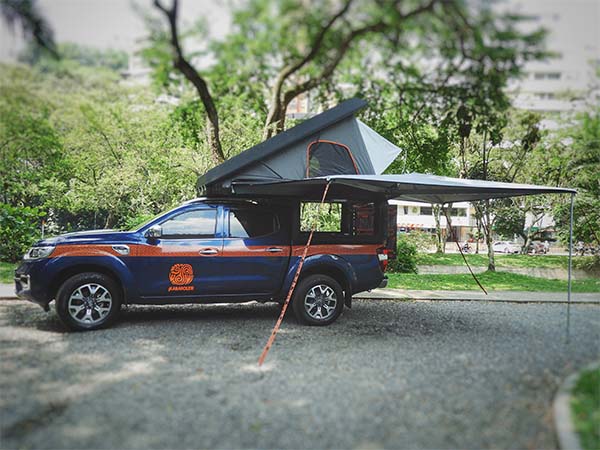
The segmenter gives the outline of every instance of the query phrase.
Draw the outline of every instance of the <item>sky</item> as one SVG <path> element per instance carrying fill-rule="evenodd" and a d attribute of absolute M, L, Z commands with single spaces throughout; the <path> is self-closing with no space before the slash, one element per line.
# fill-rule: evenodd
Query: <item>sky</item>
<path fill-rule="evenodd" d="M 53 29 L 56 42 L 73 42 L 99 48 L 111 48 L 123 50 L 129 53 L 135 52 L 146 33 L 145 26 L 139 10 L 155 13 L 155 9 L 152 4 L 152 0 L 38 0 L 37 3 L 43 15 Z M 180 22 L 191 23 L 199 17 L 205 16 L 211 35 L 217 37 L 225 36 L 230 27 L 230 2 L 215 0 L 180 0 Z M 23 40 L 18 31 L 12 32 L 2 20 L 0 20 L 0 61 L 6 62 L 15 60 L 23 47 Z M 163 0 L 167 6 L 171 0 Z"/>
<path fill-rule="evenodd" d="M 157 14 L 151 0 L 36 0 L 40 10 L 54 31 L 56 42 L 73 42 L 99 48 L 113 48 L 123 50 L 131 54 L 140 48 L 140 42 L 146 34 L 145 26 L 140 11 Z M 542 17 L 555 10 L 560 13 L 552 15 L 561 19 L 554 25 L 550 16 L 543 23 L 550 26 L 551 38 L 548 40 L 565 49 L 566 56 L 573 55 L 583 50 L 583 43 L 589 44 L 591 40 L 599 40 L 600 0 L 503 0 L 511 8 L 526 12 L 533 12 Z M 180 0 L 180 21 L 183 25 L 192 23 L 200 17 L 204 17 L 209 27 L 209 33 L 214 37 L 224 37 L 230 28 L 230 12 L 234 5 L 245 0 Z M 23 46 L 23 39 L 18 32 L 11 32 L 0 18 L 0 62 L 15 61 Z M 586 65 L 590 55 L 594 55 L 600 48 L 600 41 L 588 55 L 581 56 L 577 62 L 571 60 L 569 64 Z M 572 42 L 574 48 L 568 48 L 568 42 Z M 161 0 L 166 3 L 172 0 Z"/>

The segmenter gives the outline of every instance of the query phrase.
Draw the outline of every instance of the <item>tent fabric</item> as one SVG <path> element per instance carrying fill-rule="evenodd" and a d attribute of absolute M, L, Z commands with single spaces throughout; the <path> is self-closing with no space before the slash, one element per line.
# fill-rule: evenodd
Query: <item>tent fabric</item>
<path fill-rule="evenodd" d="M 341 142 L 346 145 L 352 150 L 361 173 L 374 173 L 370 160 L 358 131 L 358 126 L 355 122 L 354 114 L 367 105 L 366 101 L 356 98 L 344 101 L 333 108 L 317 115 L 277 135 L 246 150 L 208 171 L 198 179 L 198 188 L 227 188 L 233 179 L 301 179 L 305 177 L 306 171 L 306 153 L 307 147 L 313 140 L 324 139 Z"/>
<path fill-rule="evenodd" d="M 562 194 L 577 192 L 572 189 L 533 185 L 462 179 L 415 173 L 399 175 L 336 175 L 300 180 L 256 183 L 248 182 L 233 183 L 233 191 L 239 195 L 251 195 L 273 197 L 294 197 L 308 200 L 319 198 L 326 184 L 331 182 L 329 198 L 370 198 L 380 196 L 388 199 L 407 200 L 428 203 L 443 204 L 464 201 L 471 201 L 520 196 L 555 193 Z"/>
<path fill-rule="evenodd" d="M 359 131 L 372 164 L 374 170 L 373 174 L 382 174 L 393 161 L 399 156 L 402 151 L 401 149 L 384 138 L 375 131 L 358 119 L 356 119 Z"/>
<path fill-rule="evenodd" d="M 294 144 L 260 161 L 245 167 L 232 177 L 220 181 L 223 187 L 228 188 L 234 180 L 255 180 L 259 179 L 298 180 L 306 178 L 307 170 L 307 152 L 310 144 L 317 140 L 337 142 L 346 146 L 350 149 L 359 174 L 374 174 L 370 160 L 358 131 L 358 126 L 354 118 L 348 118 L 314 135 L 308 136 Z M 351 173 L 356 173 L 353 167 Z"/>
<path fill-rule="evenodd" d="M 315 116 L 245 151 L 210 170 L 198 179 L 199 188 L 209 194 L 230 195 L 233 182 L 248 181 L 300 180 L 307 177 L 350 174 L 374 175 L 382 173 L 396 158 L 403 151 L 385 139 L 354 116 L 357 111 L 366 105 L 364 101 L 357 99 L 352 99 L 343 102 L 336 107 Z M 338 145 L 315 145 L 314 142 L 334 142 Z M 314 164 L 313 171 L 310 166 L 311 160 Z"/>

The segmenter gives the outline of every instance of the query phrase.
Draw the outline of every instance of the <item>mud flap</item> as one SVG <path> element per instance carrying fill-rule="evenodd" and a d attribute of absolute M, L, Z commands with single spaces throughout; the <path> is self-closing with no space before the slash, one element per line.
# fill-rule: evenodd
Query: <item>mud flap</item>
<path fill-rule="evenodd" d="M 350 310 L 352 307 L 352 294 L 350 290 L 346 290 L 345 293 L 345 306 L 349 308 Z"/>

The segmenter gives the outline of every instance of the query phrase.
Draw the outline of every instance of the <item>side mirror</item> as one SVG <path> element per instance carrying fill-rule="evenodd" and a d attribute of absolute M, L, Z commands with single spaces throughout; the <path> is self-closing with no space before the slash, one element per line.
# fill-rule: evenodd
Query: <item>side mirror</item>
<path fill-rule="evenodd" d="M 162 227 L 159 225 L 155 225 L 146 230 L 144 234 L 145 237 L 150 238 L 158 238 L 162 236 Z"/>

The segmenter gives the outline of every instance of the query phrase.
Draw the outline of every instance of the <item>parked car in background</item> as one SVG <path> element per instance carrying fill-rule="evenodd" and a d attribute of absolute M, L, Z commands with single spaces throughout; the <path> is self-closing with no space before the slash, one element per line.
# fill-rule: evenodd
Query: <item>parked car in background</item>
<path fill-rule="evenodd" d="M 520 245 L 514 242 L 508 241 L 498 241 L 493 244 L 493 249 L 495 253 L 515 254 L 519 253 L 521 249 Z"/>
<path fill-rule="evenodd" d="M 546 244 L 540 241 L 532 241 L 529 245 L 527 249 L 527 253 L 530 254 L 545 254 L 548 252 L 549 246 L 545 245 Z"/>

